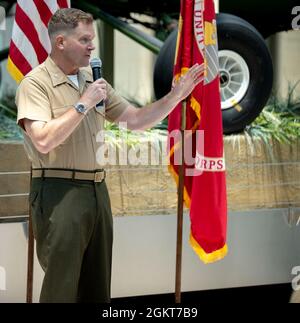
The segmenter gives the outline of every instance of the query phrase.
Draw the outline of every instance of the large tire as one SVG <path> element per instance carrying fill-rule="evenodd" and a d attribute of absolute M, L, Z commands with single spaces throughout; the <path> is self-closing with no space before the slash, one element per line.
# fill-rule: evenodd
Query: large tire
<path fill-rule="evenodd" d="M 217 21 L 220 72 L 221 82 L 222 112 L 224 133 L 230 133 L 242 130 L 257 117 L 266 103 L 271 93 L 273 78 L 273 73 L 272 60 L 268 49 L 263 38 L 255 28 L 243 19 L 229 14 L 219 14 Z M 225 95 L 229 88 L 234 89 L 234 84 L 237 84 L 236 91 L 231 97 Z M 225 62 L 227 58 L 229 65 L 230 61 L 236 66 L 228 68 Z M 241 79 L 235 79 L 236 75 L 240 75 Z"/>
<path fill-rule="evenodd" d="M 154 78 L 153 76 L 154 83 L 154 90 L 156 98 L 159 99 L 165 95 L 170 91 L 172 83 L 173 73 L 174 60 L 175 56 L 176 44 L 178 31 L 177 29 L 172 31 L 165 41 L 157 57 L 154 68 Z"/>
<path fill-rule="evenodd" d="M 272 60 L 264 40 L 257 30 L 246 21 L 238 17 L 228 14 L 219 14 L 217 17 L 217 22 L 221 84 L 222 111 L 223 125 L 224 133 L 231 133 L 241 131 L 257 117 L 268 100 L 272 87 L 273 73 Z M 154 74 L 154 85 L 155 95 L 159 98 L 166 94 L 170 90 L 172 79 L 172 74 L 177 36 L 177 30 L 172 32 L 165 42 L 159 54 L 155 65 Z"/>

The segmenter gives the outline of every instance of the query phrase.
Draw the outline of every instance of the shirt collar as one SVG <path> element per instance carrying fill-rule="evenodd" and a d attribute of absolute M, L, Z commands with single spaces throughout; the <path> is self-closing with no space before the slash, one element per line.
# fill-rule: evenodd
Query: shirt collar
<path fill-rule="evenodd" d="M 48 72 L 52 82 L 53 86 L 54 87 L 61 84 L 65 83 L 69 83 L 71 82 L 64 73 L 56 64 L 49 55 L 48 57 L 45 61 L 45 66 Z M 93 81 L 92 74 L 87 71 L 83 69 L 80 69 L 78 75 L 79 84 L 82 85 L 80 84 L 84 85 L 87 82 L 92 83 Z"/>

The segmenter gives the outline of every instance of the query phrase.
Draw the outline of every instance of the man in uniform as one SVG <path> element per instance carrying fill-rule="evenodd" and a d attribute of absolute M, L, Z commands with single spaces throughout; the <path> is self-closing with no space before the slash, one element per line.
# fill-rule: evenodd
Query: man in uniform
<path fill-rule="evenodd" d="M 140 109 L 136 108 L 116 93 L 114 89 L 103 79 L 93 81 L 91 74 L 81 68 L 89 65 L 95 35 L 92 16 L 78 9 L 59 9 L 51 18 L 48 28 L 52 49 L 46 61 L 27 74 L 17 89 L 16 101 L 18 108 L 18 122 L 24 131 L 25 148 L 33 167 L 33 177 L 29 200 L 31 204 L 34 236 L 36 240 L 38 259 L 45 273 L 40 298 L 40 302 L 110 302 L 112 243 L 112 217 L 109 197 L 104 179 L 106 173 L 96 161 L 96 152 L 99 145 L 96 140 L 97 133 L 103 129 L 104 118 L 116 123 L 127 122 L 128 129 L 147 129 L 167 116 L 178 103 L 190 94 L 193 89 L 200 81 L 202 73 L 198 65 L 193 66 L 173 87 L 169 94 L 159 100 Z M 105 101 L 105 112 L 95 110 L 96 103 Z"/>

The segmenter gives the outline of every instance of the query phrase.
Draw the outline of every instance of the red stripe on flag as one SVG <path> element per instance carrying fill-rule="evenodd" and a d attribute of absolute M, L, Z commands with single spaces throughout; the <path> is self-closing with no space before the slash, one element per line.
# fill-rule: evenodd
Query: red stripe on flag
<path fill-rule="evenodd" d="M 14 43 L 13 40 L 11 40 L 9 52 L 9 55 L 11 59 L 15 65 L 20 71 L 23 75 L 25 75 L 29 72 L 30 72 L 32 68 L 24 56 L 19 50 Z"/>
<path fill-rule="evenodd" d="M 68 4 L 67 0 L 57 0 L 57 3 L 60 8 L 68 8 Z"/>
<path fill-rule="evenodd" d="M 43 22 L 46 27 L 48 27 L 48 23 L 52 15 L 52 13 L 44 1 L 38 0 L 33 0 L 39 13 L 40 18 Z"/>
<path fill-rule="evenodd" d="M 39 37 L 34 25 L 30 19 L 22 9 L 20 6 L 17 6 L 16 11 L 15 20 L 18 25 L 27 37 L 31 43 L 36 52 L 39 63 L 41 63 L 47 58 L 48 54 L 47 52 L 41 43 L 39 39 Z"/>

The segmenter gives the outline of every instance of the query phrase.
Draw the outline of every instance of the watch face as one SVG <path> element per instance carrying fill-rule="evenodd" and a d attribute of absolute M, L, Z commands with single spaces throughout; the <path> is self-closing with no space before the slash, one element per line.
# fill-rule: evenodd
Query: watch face
<path fill-rule="evenodd" d="M 79 103 L 76 105 L 76 110 L 81 113 L 87 112 L 86 111 L 87 109 L 86 108 L 83 104 Z"/>
<path fill-rule="evenodd" d="M 77 107 L 80 112 L 84 112 L 85 110 L 85 108 L 83 104 L 78 104 L 78 106 Z"/>

